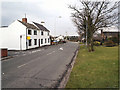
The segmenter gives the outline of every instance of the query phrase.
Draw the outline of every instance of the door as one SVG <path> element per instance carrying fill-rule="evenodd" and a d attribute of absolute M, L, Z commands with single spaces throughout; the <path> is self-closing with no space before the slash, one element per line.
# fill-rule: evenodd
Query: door
<path fill-rule="evenodd" d="M 39 40 L 39 48 L 40 46 L 40 38 Z"/>

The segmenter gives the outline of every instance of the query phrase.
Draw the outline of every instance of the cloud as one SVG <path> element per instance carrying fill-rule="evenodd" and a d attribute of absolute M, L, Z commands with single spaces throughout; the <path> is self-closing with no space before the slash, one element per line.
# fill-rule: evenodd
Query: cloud
<path fill-rule="evenodd" d="M 3 5 L 1 6 L 2 12 L 1 16 L 2 20 L 1 18 L 2 22 L 2 25 L 7 25 L 11 24 L 14 20 L 19 19 L 21 20 L 24 16 L 25 18 L 25 12 L 26 14 L 28 19 L 28 23 L 30 21 L 35 21 L 41 23 L 39 22 L 43 21 L 45 22 L 45 26 L 50 30 L 52 35 L 54 35 L 54 33 L 56 28 L 56 35 L 63 35 L 67 34 L 65 33 L 66 31 L 71 34 L 77 35 L 76 30 L 76 29 L 73 24 L 70 18 L 71 12 L 69 8 L 68 10 L 68 4 L 71 3 L 72 0 L 29 0 L 31 1 L 27 0 L 14 0 L 16 1 L 12 0 L 6 0 L 1 3 Z M 60 16 L 63 18 L 58 18 Z M 55 24 L 56 22 L 56 26 Z"/>

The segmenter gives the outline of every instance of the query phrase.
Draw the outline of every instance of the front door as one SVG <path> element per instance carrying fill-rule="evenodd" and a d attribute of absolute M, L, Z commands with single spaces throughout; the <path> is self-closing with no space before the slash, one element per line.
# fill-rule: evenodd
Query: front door
<path fill-rule="evenodd" d="M 40 46 L 40 38 L 39 40 L 39 48 Z"/>

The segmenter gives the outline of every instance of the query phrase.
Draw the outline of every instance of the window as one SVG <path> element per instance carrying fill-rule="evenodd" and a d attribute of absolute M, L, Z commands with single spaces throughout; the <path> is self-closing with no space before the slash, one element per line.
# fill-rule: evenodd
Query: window
<path fill-rule="evenodd" d="M 41 44 L 43 44 L 43 39 L 41 39 Z"/>
<path fill-rule="evenodd" d="M 37 31 L 35 29 L 34 31 L 34 35 L 37 35 Z"/>
<path fill-rule="evenodd" d="M 31 35 L 32 33 L 32 31 L 30 30 L 28 30 L 28 34 Z"/>
<path fill-rule="evenodd" d="M 30 38 L 29 42 L 29 46 L 33 45 L 32 44 L 32 40 Z"/>
<path fill-rule="evenodd" d="M 34 39 L 34 45 L 37 45 L 37 39 Z"/>
<path fill-rule="evenodd" d="M 46 40 L 45 38 L 45 42 L 46 44 Z"/>
<path fill-rule="evenodd" d="M 49 37 L 48 39 L 48 44 L 49 42 Z"/>
<path fill-rule="evenodd" d="M 43 35 L 43 31 L 41 31 L 41 35 Z"/>
<path fill-rule="evenodd" d="M 48 31 L 48 35 L 49 37 L 49 33 Z"/>

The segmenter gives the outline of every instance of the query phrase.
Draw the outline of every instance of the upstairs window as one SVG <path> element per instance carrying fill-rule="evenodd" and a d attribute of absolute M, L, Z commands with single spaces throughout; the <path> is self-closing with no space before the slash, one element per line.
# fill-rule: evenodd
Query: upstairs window
<path fill-rule="evenodd" d="M 41 35 L 43 35 L 43 31 L 41 31 Z"/>
<path fill-rule="evenodd" d="M 34 35 L 37 35 L 37 31 L 35 29 L 34 31 Z"/>
<path fill-rule="evenodd" d="M 30 30 L 28 30 L 28 35 L 32 35 L 32 31 Z"/>
<path fill-rule="evenodd" d="M 49 37 L 49 33 L 48 31 L 48 35 Z"/>

